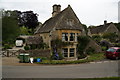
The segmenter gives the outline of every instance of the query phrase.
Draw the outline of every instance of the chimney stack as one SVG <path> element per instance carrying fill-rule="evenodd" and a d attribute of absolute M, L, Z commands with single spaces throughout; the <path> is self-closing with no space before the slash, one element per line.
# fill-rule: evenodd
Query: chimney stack
<path fill-rule="evenodd" d="M 104 20 L 104 25 L 108 24 L 107 23 L 107 20 Z"/>
<path fill-rule="evenodd" d="M 52 16 L 53 17 L 61 11 L 61 5 L 55 5 L 57 4 L 53 5 L 53 9 Z"/>

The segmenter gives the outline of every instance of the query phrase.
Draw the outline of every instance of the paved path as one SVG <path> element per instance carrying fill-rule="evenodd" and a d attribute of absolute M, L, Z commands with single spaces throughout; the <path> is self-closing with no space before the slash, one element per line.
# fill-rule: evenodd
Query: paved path
<path fill-rule="evenodd" d="M 120 61 L 116 60 L 118 61 L 114 60 L 109 61 L 95 62 L 93 62 L 85 64 L 69 65 L 46 65 L 48 66 L 42 65 L 37 65 L 33 66 L 30 64 L 25 66 L 21 65 L 17 66 L 16 64 L 16 66 L 12 65 L 3 65 L 3 77 L 6 78 L 87 78 L 104 77 L 111 77 L 115 76 L 117 77 L 119 73 L 118 70 L 119 66 L 118 68 L 118 62 Z M 30 65 L 32 66 L 29 66 Z"/>

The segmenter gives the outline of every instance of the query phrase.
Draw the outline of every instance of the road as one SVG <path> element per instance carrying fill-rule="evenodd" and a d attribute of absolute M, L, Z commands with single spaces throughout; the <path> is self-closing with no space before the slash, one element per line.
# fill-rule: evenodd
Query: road
<path fill-rule="evenodd" d="M 7 65 L 3 65 L 3 70 L 2 72 L 3 78 L 88 78 L 105 77 L 114 77 L 112 76 L 117 77 L 119 74 L 119 72 L 118 72 L 120 69 L 118 71 L 119 66 L 120 65 L 118 65 L 120 61 L 119 60 L 115 61 L 117 60 L 112 60 L 110 61 L 94 62 L 81 64 L 71 65 L 44 65 L 28 66 L 17 66 Z"/>

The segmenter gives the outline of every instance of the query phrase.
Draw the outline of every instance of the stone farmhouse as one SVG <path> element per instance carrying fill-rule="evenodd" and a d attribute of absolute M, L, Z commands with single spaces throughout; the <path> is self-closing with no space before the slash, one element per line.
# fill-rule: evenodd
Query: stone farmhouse
<path fill-rule="evenodd" d="M 51 41 L 55 39 L 59 39 L 63 41 L 64 42 L 71 42 L 74 44 L 66 47 L 62 47 L 61 52 L 64 56 L 65 58 L 76 59 L 77 57 L 77 53 L 76 48 L 78 47 L 76 47 L 78 43 L 77 42 L 77 36 L 80 35 L 85 35 L 85 30 L 83 28 L 81 23 L 73 10 L 69 4 L 68 7 L 61 11 L 61 5 L 55 5 L 57 4 L 53 5 L 53 8 L 52 17 L 47 20 L 43 23 L 41 27 L 38 28 L 35 32 L 35 36 L 41 36 L 43 38 L 43 42 L 49 45 L 50 50 L 51 48 Z"/>
<path fill-rule="evenodd" d="M 93 35 L 97 34 L 101 35 L 105 33 L 115 33 L 119 35 L 119 31 L 115 25 L 113 24 L 115 23 L 110 22 L 112 23 L 107 23 L 107 21 L 105 20 L 103 25 L 96 26 L 88 29 L 88 34 L 89 36 L 93 36 Z"/>

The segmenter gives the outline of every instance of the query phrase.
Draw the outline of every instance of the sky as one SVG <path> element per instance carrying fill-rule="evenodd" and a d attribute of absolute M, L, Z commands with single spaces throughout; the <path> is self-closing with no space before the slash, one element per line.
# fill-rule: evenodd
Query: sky
<path fill-rule="evenodd" d="M 1 9 L 10 10 L 12 10 L 27 11 L 32 10 L 35 14 L 36 12 L 39 16 L 38 17 L 39 22 L 42 22 L 43 23 L 52 16 L 52 9 L 53 11 L 52 6 L 55 4 L 60 4 L 61 6 L 61 10 L 65 9 L 68 5 L 71 5 L 72 8 L 76 14 L 82 24 L 86 24 L 87 26 L 94 25 L 100 25 L 104 23 L 104 20 L 107 20 L 108 24 L 109 22 L 113 22 L 117 23 L 118 21 L 118 3 L 120 0 L 0 0 L 0 7 Z"/>

